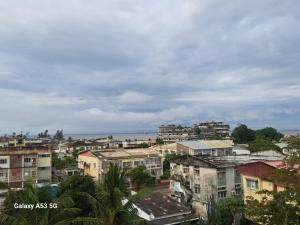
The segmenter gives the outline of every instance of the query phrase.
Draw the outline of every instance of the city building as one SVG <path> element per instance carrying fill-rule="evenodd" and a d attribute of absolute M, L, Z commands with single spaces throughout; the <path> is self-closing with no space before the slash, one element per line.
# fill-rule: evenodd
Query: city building
<path fill-rule="evenodd" d="M 204 122 L 196 124 L 195 124 L 192 126 L 193 130 L 196 130 L 196 128 L 199 128 L 201 132 L 201 134 L 200 132 L 202 138 L 210 138 L 214 136 L 215 135 L 217 135 L 224 138 L 229 137 L 230 133 L 230 125 L 223 122 L 220 122 L 212 121 L 210 122 Z"/>
<path fill-rule="evenodd" d="M 221 138 L 229 138 L 230 134 L 230 125 L 223 122 L 218 122 L 212 121 L 210 122 L 206 122 L 195 124 L 192 127 L 171 124 L 167 125 L 163 125 L 159 126 L 158 135 L 159 138 L 163 139 L 165 143 L 170 143 L 178 141 L 192 140 L 203 139 L 209 139 L 213 138 L 217 136 Z"/>
<path fill-rule="evenodd" d="M 171 124 L 169 125 L 161 125 L 159 128 L 158 137 L 164 140 L 165 143 L 171 143 L 173 142 L 186 140 L 197 139 L 198 137 L 192 129 L 191 127 L 185 127 L 178 125 Z"/>
<path fill-rule="evenodd" d="M 237 167 L 238 170 L 241 175 L 242 179 L 243 195 L 245 202 L 248 196 L 250 196 L 260 201 L 262 199 L 263 195 L 256 194 L 256 192 L 261 190 L 276 191 L 280 191 L 285 189 L 284 185 L 273 182 L 272 175 L 275 170 L 283 166 L 283 160 L 278 160 L 276 161 L 261 161 L 244 164 Z"/>
<path fill-rule="evenodd" d="M 170 164 L 171 178 L 170 186 L 175 196 L 178 196 L 178 200 L 183 201 L 190 202 L 196 212 L 205 217 L 207 204 L 212 196 L 217 200 L 222 199 L 227 197 L 238 196 L 242 195 L 241 178 L 236 168 L 240 163 L 235 161 L 224 160 L 220 158 L 213 157 L 195 156 L 185 155 L 172 160 Z"/>
<path fill-rule="evenodd" d="M 121 168 L 132 168 L 140 166 L 145 166 L 146 168 L 153 177 L 157 179 L 162 175 L 162 159 L 159 155 L 157 151 L 147 148 L 140 149 L 114 149 L 95 151 L 91 151 L 89 150 L 79 153 L 78 160 L 78 168 L 82 170 L 85 175 L 89 175 L 93 177 L 95 181 L 101 183 L 111 163 L 116 164 Z"/>
<path fill-rule="evenodd" d="M 8 184 L 9 188 L 23 188 L 24 182 L 28 181 L 32 181 L 36 184 L 41 185 L 49 184 L 51 181 L 51 150 L 47 147 L 42 146 L 38 147 L 6 147 L 0 148 L 0 181 Z"/>
<path fill-rule="evenodd" d="M 197 155 L 208 155 L 217 156 L 232 155 L 233 142 L 229 140 L 195 140 L 191 141 L 187 141 L 179 142 L 177 144 L 177 152 L 182 154 Z"/>
<path fill-rule="evenodd" d="M 178 154 L 199 155 L 208 155 L 217 156 L 232 155 L 233 143 L 231 140 L 187 140 L 189 141 L 184 141 L 173 143 L 162 145 L 157 145 L 150 148 L 154 149 L 159 152 L 162 157 L 164 157 L 169 154 Z"/>

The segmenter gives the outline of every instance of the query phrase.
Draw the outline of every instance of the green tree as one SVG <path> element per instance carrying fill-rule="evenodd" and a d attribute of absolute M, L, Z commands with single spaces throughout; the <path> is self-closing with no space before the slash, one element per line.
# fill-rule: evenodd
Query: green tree
<path fill-rule="evenodd" d="M 67 167 L 74 166 L 78 165 L 77 164 L 77 162 L 75 158 L 71 157 L 68 156 L 63 158 L 64 159 L 59 158 L 57 154 L 55 153 L 53 154 L 52 155 L 52 167 L 58 170 L 61 170 Z"/>
<path fill-rule="evenodd" d="M 150 147 L 149 144 L 148 144 L 144 142 L 139 144 L 138 143 L 137 148 L 149 148 Z"/>
<path fill-rule="evenodd" d="M 149 187 L 153 185 L 153 179 L 148 171 L 147 171 L 145 166 L 138 166 L 140 167 L 133 168 L 128 171 L 128 175 L 132 183 L 136 186 L 137 190 L 139 190 L 143 187 Z"/>
<path fill-rule="evenodd" d="M 248 147 L 251 152 L 256 152 L 270 150 L 274 150 L 280 152 L 282 152 L 281 148 L 274 144 L 271 140 L 267 139 L 260 138 L 256 138 L 255 140 L 249 143 L 249 147 Z"/>
<path fill-rule="evenodd" d="M 163 173 L 162 178 L 165 179 L 169 179 L 170 177 L 170 161 L 173 159 L 177 158 L 179 155 L 180 154 L 172 153 L 168 153 L 170 154 L 166 154 L 163 162 Z"/>
<path fill-rule="evenodd" d="M 271 127 L 267 127 L 262 129 L 256 130 L 255 136 L 260 138 L 269 139 L 273 141 L 279 141 L 282 137 L 283 139 L 283 134 L 280 133 L 275 129 Z"/>
<path fill-rule="evenodd" d="M 300 138 L 298 137 L 291 137 L 289 140 L 289 142 L 287 148 L 292 150 L 295 149 L 300 150 Z"/>
<path fill-rule="evenodd" d="M 65 225 L 81 224 L 100 225 L 127 225 L 144 224 L 144 221 L 137 216 L 137 210 L 133 208 L 132 199 L 126 184 L 126 172 L 122 170 L 117 166 L 111 164 L 109 169 L 105 176 L 103 184 L 96 187 L 96 191 L 94 195 L 91 195 L 85 192 L 77 192 L 76 194 L 85 198 L 85 203 L 90 205 L 91 211 L 88 217 L 84 217 L 76 218 L 65 223 Z"/>
<path fill-rule="evenodd" d="M 235 225 L 240 224 L 241 219 L 243 218 L 244 210 L 244 203 L 242 199 L 238 198 L 225 198 L 217 203 L 217 210 L 218 214 L 217 219 L 219 224 L 224 225 Z"/>
<path fill-rule="evenodd" d="M 93 209 L 87 204 L 81 204 L 86 200 L 85 198 L 75 193 L 84 192 L 90 195 L 94 196 L 95 194 L 96 187 L 92 177 L 88 176 L 84 176 L 79 174 L 74 174 L 59 184 L 59 191 L 58 195 L 61 196 L 72 196 L 74 203 L 75 207 L 81 209 L 81 211 L 80 215 L 82 216 L 89 215 L 89 212 Z"/>
<path fill-rule="evenodd" d="M 45 131 L 38 134 L 38 138 L 48 138 L 51 136 L 48 134 L 48 130 L 45 130 Z"/>
<path fill-rule="evenodd" d="M 195 127 L 194 129 L 194 133 L 199 136 L 200 135 L 202 131 L 199 127 Z"/>
<path fill-rule="evenodd" d="M 164 140 L 161 138 L 156 138 L 156 144 L 159 145 L 163 145 L 164 144 Z"/>
<path fill-rule="evenodd" d="M 21 191 L 17 191 L 9 190 L 8 195 L 4 203 L 4 208 L 0 214 L 0 224 L 3 225 L 57 225 L 62 224 L 66 221 L 77 216 L 80 211 L 80 209 L 72 207 L 74 206 L 72 199 L 68 197 L 59 198 L 52 202 L 48 187 L 38 188 L 34 187 L 31 183 L 26 183 L 24 189 Z M 15 203 L 33 204 L 34 206 L 32 210 L 22 208 L 18 209 L 14 208 Z M 35 207 L 37 203 L 57 204 L 57 208 L 39 208 Z"/>
<path fill-rule="evenodd" d="M 241 144 L 249 143 L 255 139 L 255 131 L 248 128 L 246 125 L 242 124 L 240 126 L 236 127 L 233 131 L 231 135 L 233 138 L 234 143 Z"/>
<path fill-rule="evenodd" d="M 300 176 L 298 167 L 300 164 L 300 158 L 299 153 L 285 160 L 285 166 L 279 169 L 277 169 L 275 173 L 270 174 L 274 183 L 286 187 L 283 191 L 272 191 L 262 190 L 256 193 L 257 194 L 262 195 L 262 199 L 260 202 L 252 197 L 248 197 L 247 200 L 246 211 L 248 216 L 255 222 L 260 224 L 269 225 L 289 225 L 300 224 Z"/>
<path fill-rule="evenodd" d="M 63 130 L 57 130 L 56 133 L 53 138 L 57 140 L 64 140 L 64 137 Z"/>

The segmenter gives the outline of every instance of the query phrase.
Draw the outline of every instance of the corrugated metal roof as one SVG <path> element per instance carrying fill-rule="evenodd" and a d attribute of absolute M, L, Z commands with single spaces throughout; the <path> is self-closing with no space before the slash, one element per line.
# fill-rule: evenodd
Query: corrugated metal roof
<path fill-rule="evenodd" d="M 194 149 L 212 149 L 212 147 L 211 146 L 206 144 L 202 141 L 196 140 L 198 141 L 186 141 L 180 142 L 178 143 L 189 148 Z"/>

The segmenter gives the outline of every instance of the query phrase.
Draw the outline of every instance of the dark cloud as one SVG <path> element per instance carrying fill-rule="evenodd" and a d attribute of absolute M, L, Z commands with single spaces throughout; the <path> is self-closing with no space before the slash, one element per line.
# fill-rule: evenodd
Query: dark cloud
<path fill-rule="evenodd" d="M 282 129 L 298 129 L 300 122 L 300 78 L 299 74 L 300 44 L 299 16 L 300 6 L 296 1 L 232 1 L 228 2 L 217 0 L 200 1 L 196 0 L 186 1 L 173 0 L 153 2 L 133 0 L 117 1 L 50 1 L 20 1 L 1 1 L 0 28 L 0 117 L 0 133 L 11 132 L 17 130 L 30 131 L 34 133 L 46 128 L 52 130 L 63 128 L 68 133 L 155 130 L 159 124 L 172 122 L 187 124 L 208 119 L 223 120 L 234 125 L 242 122 L 254 127 L 273 125 Z"/>

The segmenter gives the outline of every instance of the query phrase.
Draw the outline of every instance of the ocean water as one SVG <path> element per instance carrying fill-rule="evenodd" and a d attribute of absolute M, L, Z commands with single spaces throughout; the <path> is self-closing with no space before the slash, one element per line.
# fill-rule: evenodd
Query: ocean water
<path fill-rule="evenodd" d="M 90 139 L 105 138 L 111 135 L 112 135 L 114 139 L 119 140 L 123 140 L 128 139 L 135 140 L 133 139 L 141 140 L 156 139 L 157 135 L 157 133 L 153 132 L 144 132 L 140 133 L 117 133 L 99 134 L 64 134 L 65 138 L 71 137 L 74 139 Z"/>

